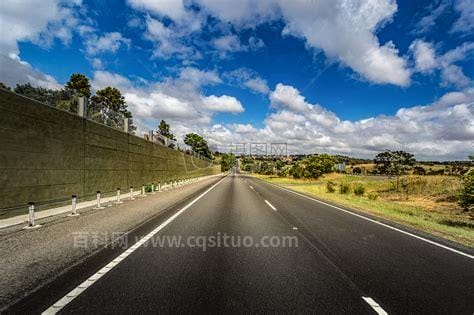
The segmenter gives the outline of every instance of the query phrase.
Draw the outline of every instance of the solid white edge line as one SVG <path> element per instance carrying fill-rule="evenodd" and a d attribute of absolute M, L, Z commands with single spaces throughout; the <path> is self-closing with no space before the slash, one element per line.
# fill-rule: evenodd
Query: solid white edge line
<path fill-rule="evenodd" d="M 172 216 L 162 223 L 156 228 L 145 236 L 132 246 L 115 258 L 104 267 L 68 293 L 47 309 L 41 314 L 55 314 L 76 298 L 80 294 L 93 284 L 136 250 L 147 241 L 170 223 L 205 195 L 213 189 L 224 180 L 228 176 L 226 176 L 220 180 L 177 212 Z"/>
<path fill-rule="evenodd" d="M 275 211 L 277 211 L 277 210 L 268 200 L 264 200 L 270 208 L 271 208 Z"/>
<path fill-rule="evenodd" d="M 253 191 L 254 189 L 254 187 L 250 185 L 249 186 Z"/>
<path fill-rule="evenodd" d="M 362 298 L 375 312 L 380 315 L 388 315 L 388 313 L 376 302 L 371 298 L 369 297 L 362 297 Z"/>
<path fill-rule="evenodd" d="M 417 235 L 411 233 L 389 225 L 381 222 L 347 210 L 341 208 L 325 202 L 316 199 L 280 186 L 274 184 L 266 182 L 271 185 L 281 189 L 287 191 L 305 198 L 328 206 L 344 212 L 363 219 L 371 222 L 399 232 L 406 235 L 410 236 L 433 245 L 447 250 L 469 258 L 474 260 L 474 256 L 463 252 L 442 244 L 436 242 Z"/>

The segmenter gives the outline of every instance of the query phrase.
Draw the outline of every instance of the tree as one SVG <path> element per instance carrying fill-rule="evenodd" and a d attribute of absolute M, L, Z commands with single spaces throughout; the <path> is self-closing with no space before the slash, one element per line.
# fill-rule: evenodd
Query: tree
<path fill-rule="evenodd" d="M 106 87 L 106 88 L 96 91 L 96 94 L 91 98 L 90 107 L 90 117 L 91 119 L 112 127 L 119 128 L 123 127 L 124 118 L 129 118 L 129 130 L 133 132 L 136 128 L 133 124 L 132 115 L 130 111 L 128 111 L 125 99 L 119 90 L 113 87 Z"/>
<path fill-rule="evenodd" d="M 230 153 L 223 153 L 221 157 L 221 171 L 224 172 L 228 171 L 235 165 L 236 159 L 234 154 Z"/>
<path fill-rule="evenodd" d="M 176 139 L 174 135 L 170 132 L 170 125 L 163 120 L 161 120 L 158 127 L 157 133 L 168 139 L 175 141 L 176 141 Z M 174 143 L 170 143 L 169 146 L 169 147 L 173 148 L 174 147 Z"/>
<path fill-rule="evenodd" d="M 208 144 L 206 140 L 201 136 L 195 133 L 188 133 L 190 134 L 186 134 L 184 139 L 184 143 L 190 146 L 194 152 L 199 153 L 200 155 L 205 157 L 209 159 L 212 159 L 212 154 L 208 146 Z"/>
<path fill-rule="evenodd" d="M 17 84 L 15 88 L 14 87 L 14 92 L 43 103 L 52 106 L 56 106 L 57 100 L 57 93 L 53 90 L 40 87 L 35 87 L 28 83 L 25 84 Z"/>
<path fill-rule="evenodd" d="M 0 82 L 0 88 L 1 88 L 11 91 L 11 88 L 3 83 L 4 82 Z"/>
<path fill-rule="evenodd" d="M 388 174 L 397 177 L 397 181 L 396 188 L 399 192 L 399 182 L 400 176 L 408 170 L 414 165 L 416 161 L 413 154 L 403 151 L 393 151 L 387 150 L 387 151 L 377 154 L 374 160 L 376 167 L 377 171 L 381 174 Z"/>
<path fill-rule="evenodd" d="M 72 74 L 68 82 L 66 83 L 65 88 L 74 92 L 74 94 L 78 95 L 79 96 L 84 96 L 88 98 L 91 96 L 89 79 L 84 75 L 79 73 L 75 73 L 73 74 Z"/>
<path fill-rule="evenodd" d="M 423 167 L 419 166 L 415 166 L 413 169 L 413 174 L 416 175 L 426 175 L 426 171 Z"/>
<path fill-rule="evenodd" d="M 474 201 L 474 169 L 471 169 L 468 173 L 463 176 L 463 188 L 460 193 L 458 199 L 458 204 L 466 211 L 472 210 L 473 209 Z M 474 160 L 474 155 L 470 155 L 469 158 L 471 161 L 471 165 Z"/>
<path fill-rule="evenodd" d="M 362 173 L 362 169 L 359 167 L 354 167 L 352 171 L 353 174 L 360 175 Z"/>

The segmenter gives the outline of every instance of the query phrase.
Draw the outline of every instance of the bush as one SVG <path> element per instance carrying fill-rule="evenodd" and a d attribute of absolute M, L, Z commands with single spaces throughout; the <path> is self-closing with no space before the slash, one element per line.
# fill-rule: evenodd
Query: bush
<path fill-rule="evenodd" d="M 328 181 L 326 185 L 327 191 L 329 193 L 334 193 L 336 189 L 335 186 L 336 186 L 334 182 L 330 181 Z"/>
<path fill-rule="evenodd" d="M 363 196 L 365 192 L 365 187 L 361 184 L 357 184 L 354 189 L 354 194 L 358 196 Z"/>
<path fill-rule="evenodd" d="M 464 211 L 468 211 L 472 209 L 474 206 L 474 170 L 471 170 L 468 174 L 464 175 L 463 180 L 463 186 L 464 186 L 460 194 L 459 195 L 458 203 Z"/>
<path fill-rule="evenodd" d="M 340 189 L 339 190 L 340 194 L 348 194 L 350 191 L 350 187 L 349 185 L 345 183 L 341 183 L 340 185 Z"/>
<path fill-rule="evenodd" d="M 367 196 L 369 199 L 374 201 L 378 199 L 379 195 L 377 193 L 373 192 L 369 193 Z"/>
<path fill-rule="evenodd" d="M 148 184 L 146 185 L 145 186 L 145 192 L 150 193 L 148 192 L 152 192 L 152 184 Z"/>

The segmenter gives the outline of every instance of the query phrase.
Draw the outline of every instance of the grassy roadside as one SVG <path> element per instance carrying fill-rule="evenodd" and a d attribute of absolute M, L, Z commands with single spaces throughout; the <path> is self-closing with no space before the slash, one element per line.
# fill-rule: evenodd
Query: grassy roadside
<path fill-rule="evenodd" d="M 459 183 L 457 178 L 444 176 L 429 176 L 423 178 L 422 184 L 416 185 L 417 189 L 413 189 L 410 194 L 395 193 L 393 189 L 393 180 L 385 177 L 363 176 L 356 176 L 337 174 L 330 174 L 321 179 L 315 180 L 298 179 L 260 175 L 253 175 L 269 182 L 298 191 L 310 194 L 322 199 L 343 205 L 411 227 L 474 248 L 474 221 L 471 213 L 462 212 L 451 197 L 457 191 Z M 358 185 L 362 185 L 366 188 L 363 196 L 356 196 L 353 192 L 353 188 Z M 348 184 L 351 188 L 351 192 L 347 194 L 339 193 L 340 184 Z M 326 186 L 329 180 L 336 184 L 336 192 L 328 193 Z M 367 197 L 370 193 L 379 195 L 376 200 L 372 200 Z M 417 181 L 417 176 L 411 179 Z"/>

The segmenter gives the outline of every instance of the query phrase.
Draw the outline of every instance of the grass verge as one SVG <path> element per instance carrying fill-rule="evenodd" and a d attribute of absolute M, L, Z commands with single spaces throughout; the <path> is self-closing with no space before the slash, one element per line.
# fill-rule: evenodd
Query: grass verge
<path fill-rule="evenodd" d="M 338 174 L 330 174 L 324 178 L 316 180 L 295 179 L 261 175 L 253 175 L 266 181 L 294 190 L 312 195 L 318 198 L 342 205 L 417 229 L 421 231 L 459 243 L 469 247 L 474 247 L 474 219 L 470 213 L 462 212 L 450 196 L 454 193 L 457 184 L 456 179 L 435 177 L 427 177 L 421 189 L 417 183 L 416 188 L 409 194 L 395 192 L 393 188 L 393 180 L 385 177 L 361 176 L 354 176 Z M 365 187 L 364 195 L 358 196 L 354 194 L 354 188 L 361 185 Z M 341 184 L 350 185 L 350 192 L 342 195 L 339 188 Z M 336 186 L 335 192 L 327 192 L 327 184 L 330 180 Z M 367 198 L 370 194 L 377 195 L 376 200 Z"/>

